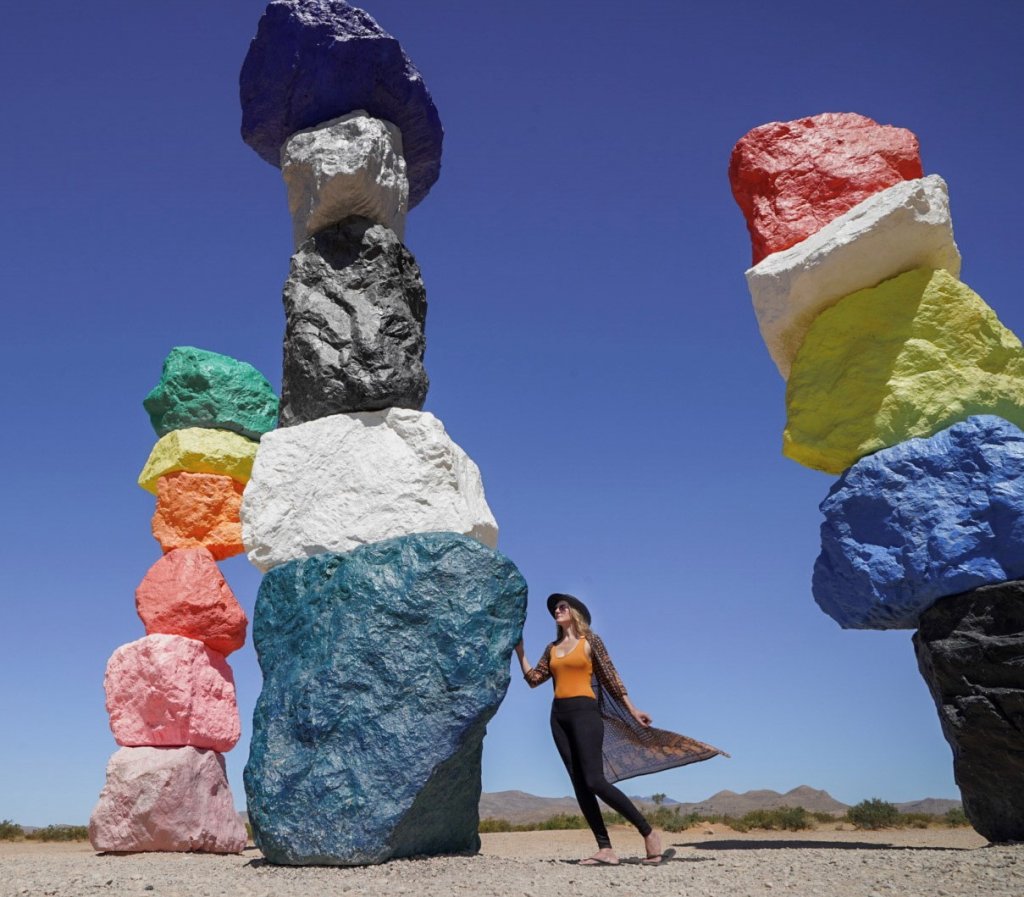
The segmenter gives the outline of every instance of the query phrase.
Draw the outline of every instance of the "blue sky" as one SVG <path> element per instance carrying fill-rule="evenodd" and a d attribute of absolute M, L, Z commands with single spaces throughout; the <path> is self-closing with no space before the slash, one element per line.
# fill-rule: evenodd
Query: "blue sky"
<path fill-rule="evenodd" d="M 822 500 L 833 480 L 781 457 L 785 388 L 760 340 L 743 279 L 751 249 L 725 174 L 731 147 L 752 126 L 827 111 L 856 111 L 917 133 L 926 171 L 946 177 L 965 281 L 1022 334 L 1019 232 L 1023 4 L 865 2 L 838 8 L 812 2 L 698 4 L 447 0 L 377 0 L 367 9 L 402 42 L 428 82 L 447 131 L 441 180 L 409 218 L 406 241 L 421 265 L 429 296 L 427 367 L 433 382 L 426 406 L 480 465 L 505 552 L 521 567 L 533 595 L 525 639 L 534 659 L 552 634 L 542 599 L 556 589 L 584 597 L 636 703 L 661 725 L 725 747 L 733 756 L 635 781 L 626 790 L 695 801 L 721 789 L 821 787 L 843 801 L 956 796 L 950 755 L 905 632 L 845 632 L 818 610 L 809 593 Z M 292 246 L 281 177 L 238 137 L 237 74 L 264 5 L 260 0 L 180 0 L 174 3 L 54 2 L 12 6 L 0 34 L 3 200 L 2 224 L 4 433 L 0 655 L 0 817 L 35 825 L 87 820 L 114 748 L 103 704 L 102 671 L 113 649 L 144 634 L 132 601 L 135 587 L 159 553 L 148 529 L 154 503 L 134 482 L 155 438 L 141 404 L 172 345 L 197 345 L 248 360 L 279 386 L 283 285 Z M 485 742 L 484 787 L 559 796 L 571 790 L 547 732 L 548 691 L 530 691 L 516 676 Z M 237 804 L 260 676 L 251 643 L 232 657 L 245 733 L 227 763 Z M 250 614 L 260 576 L 241 556 L 222 567 Z"/>

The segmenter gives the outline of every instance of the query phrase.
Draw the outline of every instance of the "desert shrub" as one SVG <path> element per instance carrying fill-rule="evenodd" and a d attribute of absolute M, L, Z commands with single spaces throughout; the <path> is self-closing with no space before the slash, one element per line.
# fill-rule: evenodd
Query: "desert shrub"
<path fill-rule="evenodd" d="M 810 814 L 802 807 L 780 807 L 776 808 L 752 811 L 737 819 L 733 819 L 726 823 L 738 831 L 748 831 L 752 829 L 797 831 L 814 828 L 814 821 Z"/>
<path fill-rule="evenodd" d="M 559 813 L 553 816 L 548 819 L 536 824 L 535 830 L 553 830 L 582 829 L 589 828 L 583 816 L 576 814 Z"/>
<path fill-rule="evenodd" d="M 816 822 L 823 823 L 833 823 L 838 821 L 838 817 L 832 813 L 821 811 L 812 811 L 810 814 Z"/>
<path fill-rule="evenodd" d="M 5 820 L 0 821 L 0 841 L 7 841 L 18 840 L 24 837 L 24 830 L 20 825 L 16 824 L 10 820 Z"/>
<path fill-rule="evenodd" d="M 947 826 L 956 827 L 969 826 L 970 822 L 966 816 L 962 807 L 953 807 L 945 813 L 942 819 Z"/>
<path fill-rule="evenodd" d="M 897 809 L 893 804 L 876 798 L 872 798 L 861 802 L 847 811 L 847 820 L 858 828 L 863 829 L 878 829 L 895 826 L 898 822 L 900 815 Z"/>
<path fill-rule="evenodd" d="M 88 840 L 88 829 L 84 826 L 60 825 L 51 825 L 38 829 L 25 836 L 29 839 L 41 841 L 75 841 Z"/>
<path fill-rule="evenodd" d="M 480 820 L 478 832 L 483 833 L 509 832 L 517 830 L 509 820 L 504 819 L 487 818 Z"/>
<path fill-rule="evenodd" d="M 923 829 L 927 828 L 937 819 L 934 815 L 922 813 L 900 813 L 895 824 L 900 827 L 908 828 Z"/>

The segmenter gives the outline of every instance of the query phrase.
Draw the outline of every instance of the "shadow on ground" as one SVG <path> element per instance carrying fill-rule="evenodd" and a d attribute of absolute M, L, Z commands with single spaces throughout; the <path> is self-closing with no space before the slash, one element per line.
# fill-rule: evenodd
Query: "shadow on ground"
<path fill-rule="evenodd" d="M 673 842 L 673 846 L 679 848 L 691 848 L 702 850 L 803 849 L 883 850 L 902 851 L 946 851 L 961 852 L 964 848 L 951 847 L 894 845 L 890 843 L 882 843 L 806 840 L 716 840 L 695 842 Z"/>

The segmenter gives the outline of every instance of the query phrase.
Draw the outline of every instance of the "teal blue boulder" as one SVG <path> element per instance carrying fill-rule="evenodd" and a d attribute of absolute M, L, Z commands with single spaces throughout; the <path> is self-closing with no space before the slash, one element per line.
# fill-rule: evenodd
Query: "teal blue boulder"
<path fill-rule="evenodd" d="M 262 434 L 276 428 L 279 400 L 267 379 L 252 365 L 225 355 L 193 347 L 184 346 L 172 348 L 164 362 L 160 381 L 143 401 L 158 437 L 174 430 L 194 427 L 224 429 L 258 441 Z"/>
<path fill-rule="evenodd" d="M 501 554 L 465 536 L 430 532 L 370 544 L 348 553 L 327 553 L 277 566 L 263 578 L 255 607 L 253 637 L 265 682 L 254 713 L 253 732 L 244 783 L 255 842 L 270 863 L 292 865 L 364 865 L 414 855 L 477 851 L 482 738 L 509 685 L 509 657 L 522 632 L 528 587 L 515 565 Z"/>

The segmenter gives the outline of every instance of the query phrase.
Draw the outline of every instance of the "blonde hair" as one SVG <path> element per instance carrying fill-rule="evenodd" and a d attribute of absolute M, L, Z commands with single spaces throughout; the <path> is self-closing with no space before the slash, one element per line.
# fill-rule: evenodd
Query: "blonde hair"
<path fill-rule="evenodd" d="M 580 638 L 586 638 L 590 636 L 592 631 L 589 625 L 579 611 L 570 605 L 569 612 L 574 624 L 577 633 Z M 556 643 L 562 639 L 563 635 L 563 631 L 562 626 L 556 623 Z"/>

